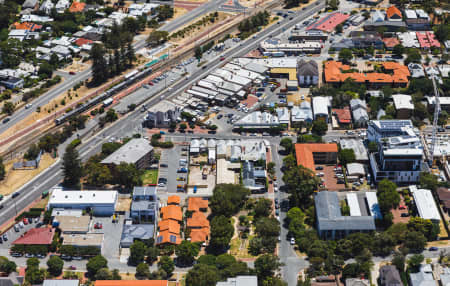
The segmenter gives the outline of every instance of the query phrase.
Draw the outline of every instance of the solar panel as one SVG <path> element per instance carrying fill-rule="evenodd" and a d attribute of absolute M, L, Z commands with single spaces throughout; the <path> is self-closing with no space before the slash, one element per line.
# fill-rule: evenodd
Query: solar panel
<path fill-rule="evenodd" d="M 170 242 L 175 243 L 176 243 L 176 236 L 174 235 L 170 235 Z"/>

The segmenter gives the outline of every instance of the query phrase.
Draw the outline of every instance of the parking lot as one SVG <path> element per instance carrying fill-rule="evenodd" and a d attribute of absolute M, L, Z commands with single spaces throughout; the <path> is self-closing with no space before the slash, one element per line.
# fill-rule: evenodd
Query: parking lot
<path fill-rule="evenodd" d="M 321 176 L 318 177 L 322 180 L 323 188 L 328 190 L 331 191 L 338 191 L 346 188 L 342 178 L 342 182 L 337 178 L 335 170 L 333 170 L 337 167 L 334 165 L 316 165 L 316 169 L 315 173 L 318 174 L 319 172 Z M 317 168 L 324 168 L 321 170 L 317 170 Z"/>
<path fill-rule="evenodd" d="M 174 148 L 168 149 L 163 149 L 161 153 L 160 165 L 159 174 L 159 182 L 165 181 L 167 182 L 163 184 L 159 184 L 160 188 L 170 193 L 177 193 L 177 185 L 182 185 L 186 184 L 187 173 L 177 173 L 177 171 L 180 167 L 180 159 L 187 159 L 188 150 L 184 151 L 182 150 L 189 147 L 184 146 L 176 145 L 175 144 Z M 182 181 L 178 181 L 178 179 L 183 178 L 185 179 Z M 185 153 L 187 155 L 181 155 Z M 183 166 L 187 168 L 189 166 Z M 163 166 L 168 166 L 166 167 L 160 167 Z"/>
<path fill-rule="evenodd" d="M 117 222 L 115 223 L 112 222 L 112 217 L 93 217 L 93 218 L 89 227 L 89 231 L 95 233 L 104 233 L 104 237 L 102 250 L 102 254 L 108 259 L 114 258 L 117 259 L 119 258 L 119 248 L 123 227 L 124 220 L 124 216 L 120 215 Z M 102 223 L 102 229 L 97 229 L 93 226 L 97 223 Z"/>

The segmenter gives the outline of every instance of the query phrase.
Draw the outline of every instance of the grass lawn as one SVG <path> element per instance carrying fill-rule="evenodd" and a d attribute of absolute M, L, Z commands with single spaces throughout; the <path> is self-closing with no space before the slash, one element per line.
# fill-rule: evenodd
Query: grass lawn
<path fill-rule="evenodd" d="M 154 169 L 150 170 L 146 170 L 142 176 L 141 177 L 143 184 L 144 185 L 153 184 L 157 184 L 158 174 L 158 169 Z"/>

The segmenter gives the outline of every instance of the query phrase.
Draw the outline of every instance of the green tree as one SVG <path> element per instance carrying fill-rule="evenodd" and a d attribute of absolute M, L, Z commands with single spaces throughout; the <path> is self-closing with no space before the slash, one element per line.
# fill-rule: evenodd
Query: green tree
<path fill-rule="evenodd" d="M 62 272 L 63 267 L 64 265 L 64 261 L 58 256 L 53 256 L 48 259 L 47 264 L 48 268 L 48 272 L 52 275 L 56 277 L 60 275 Z"/>
<path fill-rule="evenodd" d="M 405 247 L 407 247 L 410 251 L 415 252 L 420 252 L 424 249 L 427 240 L 423 234 L 417 231 L 411 231 L 406 234 L 405 241 Z"/>
<path fill-rule="evenodd" d="M 408 267 L 411 272 L 414 273 L 418 272 L 420 270 L 420 266 L 424 260 L 424 256 L 420 254 L 413 254 L 408 260 Z"/>
<path fill-rule="evenodd" d="M 117 183 L 123 186 L 128 189 L 132 189 L 135 185 L 136 186 L 142 185 L 141 172 L 134 164 L 128 164 L 124 162 L 121 162 L 116 168 L 117 175 L 115 178 L 117 181 Z"/>
<path fill-rule="evenodd" d="M 147 40 L 148 43 L 152 46 L 157 46 L 167 41 L 169 35 L 167 31 L 161 31 L 155 30 L 151 32 Z"/>
<path fill-rule="evenodd" d="M 195 49 L 194 54 L 195 57 L 199 62 L 202 57 L 203 52 L 201 47 L 199 46 L 198 45 Z"/>
<path fill-rule="evenodd" d="M 383 214 L 385 214 L 389 213 L 392 208 L 396 208 L 399 205 L 400 201 L 400 197 L 396 189 L 397 189 L 397 185 L 394 183 L 386 179 L 384 179 L 379 183 L 377 193 L 380 208 Z"/>
<path fill-rule="evenodd" d="M 433 223 L 431 220 L 418 217 L 414 217 L 409 220 L 409 221 L 407 225 L 409 230 L 413 231 L 417 231 L 423 234 L 428 241 L 432 241 L 437 239 L 438 234 L 440 233 L 440 229 L 439 224 Z"/>
<path fill-rule="evenodd" d="M 234 232 L 234 228 L 231 224 L 230 219 L 222 215 L 220 215 L 213 218 L 211 222 L 211 233 L 210 246 L 214 251 L 219 253 L 223 251 L 228 247 Z"/>
<path fill-rule="evenodd" d="M 343 48 L 345 49 L 340 50 L 338 57 L 341 60 L 345 63 L 349 63 L 349 62 L 353 57 L 352 51 L 349 49 Z"/>
<path fill-rule="evenodd" d="M 291 206 L 308 207 L 312 202 L 312 194 L 317 190 L 319 181 L 318 179 L 311 170 L 302 166 L 296 166 L 295 160 L 293 165 L 287 166 L 285 161 L 283 180 L 285 182 L 287 189 L 291 196 L 289 198 Z"/>
<path fill-rule="evenodd" d="M 400 273 L 404 272 L 405 268 L 405 257 L 402 253 L 398 252 L 395 252 L 392 259 L 391 263 L 395 266 Z"/>
<path fill-rule="evenodd" d="M 39 68 L 38 75 L 42 77 L 43 78 L 51 78 L 53 74 L 53 68 L 49 63 L 45 62 L 41 64 Z"/>
<path fill-rule="evenodd" d="M 293 146 L 292 139 L 290 138 L 284 137 L 286 138 L 282 138 L 280 142 L 280 146 L 282 146 L 287 154 L 292 153 L 294 145 Z"/>
<path fill-rule="evenodd" d="M 272 201 L 268 199 L 264 198 L 262 198 L 258 200 L 255 205 L 254 208 L 255 216 L 254 214 L 255 219 L 262 217 L 267 217 L 270 215 L 272 208 Z"/>
<path fill-rule="evenodd" d="M 420 186 L 425 189 L 428 189 L 434 192 L 435 190 L 436 192 L 439 183 L 438 182 L 438 177 L 435 175 L 431 173 L 426 172 L 422 172 L 421 174 L 420 172 L 419 182 Z"/>
<path fill-rule="evenodd" d="M 147 249 L 147 257 L 146 262 L 150 265 L 152 265 L 157 259 L 159 255 L 159 249 L 156 247 L 152 246 Z"/>
<path fill-rule="evenodd" d="M 2 109 L 2 113 L 4 113 L 8 115 L 12 115 L 14 113 L 15 109 L 15 108 L 14 104 L 10 101 L 5 101 L 7 102 L 4 102 Z"/>
<path fill-rule="evenodd" d="M 109 270 L 108 268 L 100 268 L 95 275 L 95 280 L 112 280 L 112 274 Z"/>
<path fill-rule="evenodd" d="M 218 273 L 217 268 L 211 265 L 203 264 L 196 264 L 193 268 L 189 270 L 186 276 L 186 286 L 205 286 L 214 285 L 218 282 L 220 278 Z"/>
<path fill-rule="evenodd" d="M 130 250 L 130 255 L 128 261 L 129 264 L 132 265 L 137 265 L 144 261 L 144 258 L 147 251 L 147 247 L 146 246 L 142 241 L 137 240 L 131 245 Z"/>
<path fill-rule="evenodd" d="M 175 252 L 177 256 L 177 263 L 179 263 L 182 265 L 190 265 L 194 262 L 195 258 L 198 254 L 200 249 L 198 244 L 192 243 L 188 241 L 184 240 L 176 247 Z"/>
<path fill-rule="evenodd" d="M 64 177 L 63 184 L 66 186 L 77 186 L 79 183 L 83 173 L 81 162 L 78 152 L 75 148 L 70 145 L 69 144 L 65 151 L 63 158 L 63 162 L 62 169 L 63 167 Z"/>
<path fill-rule="evenodd" d="M 5 167 L 3 161 L 3 159 L 0 155 L 0 180 L 3 180 L 5 178 L 6 172 Z"/>
<path fill-rule="evenodd" d="M 95 277 L 95 276 L 99 270 L 103 268 L 107 268 L 107 264 L 108 264 L 107 260 L 101 255 L 98 255 L 89 259 L 86 265 L 86 268 L 88 272 L 89 277 Z"/>
<path fill-rule="evenodd" d="M 339 161 L 344 165 L 355 162 L 356 159 L 355 154 L 353 149 L 340 149 L 338 155 Z"/>
<path fill-rule="evenodd" d="M 394 46 L 393 51 L 393 55 L 400 58 L 403 57 L 404 51 L 405 53 L 405 48 L 400 44 L 396 44 L 398 45 Z"/>
<path fill-rule="evenodd" d="M 418 49 L 414 49 L 410 48 L 412 49 L 408 49 L 407 53 L 407 57 L 405 60 L 405 65 L 407 65 L 412 62 L 416 63 L 420 63 L 422 57 L 419 50 Z"/>
<path fill-rule="evenodd" d="M 325 135 L 328 129 L 327 123 L 323 120 L 315 120 L 312 125 L 312 129 L 311 131 L 316 135 L 322 136 Z"/>
<path fill-rule="evenodd" d="M 109 75 L 106 71 L 108 70 L 107 66 L 107 62 L 105 58 L 106 52 L 105 47 L 101 44 L 95 43 L 92 47 L 90 51 L 90 57 L 92 60 L 93 83 L 98 85 L 102 83 L 107 79 Z"/>
<path fill-rule="evenodd" d="M 139 263 L 136 268 L 136 273 L 135 275 L 137 279 L 147 279 L 151 276 L 150 275 L 149 265 L 143 262 L 141 263 Z"/>
<path fill-rule="evenodd" d="M 279 262 L 279 258 L 272 254 L 263 254 L 256 259 L 254 263 L 255 270 L 259 279 L 264 280 L 265 278 L 274 276 L 274 273 L 279 270 L 279 267 L 283 265 Z"/>
<path fill-rule="evenodd" d="M 343 26 L 344 25 L 340 24 L 336 26 L 335 30 L 337 34 L 341 34 L 343 31 Z"/>
<path fill-rule="evenodd" d="M 233 215 L 238 212 L 245 202 L 249 194 L 249 190 L 243 186 L 230 184 L 217 184 L 213 192 L 213 195 L 210 200 L 210 207 L 212 211 L 213 215 L 217 216 L 219 215 L 223 215 L 227 217 L 231 217 Z"/>
<path fill-rule="evenodd" d="M 158 262 L 158 268 L 164 270 L 167 276 L 164 278 L 170 277 L 175 267 L 175 265 L 172 259 L 168 256 L 162 256 Z"/>

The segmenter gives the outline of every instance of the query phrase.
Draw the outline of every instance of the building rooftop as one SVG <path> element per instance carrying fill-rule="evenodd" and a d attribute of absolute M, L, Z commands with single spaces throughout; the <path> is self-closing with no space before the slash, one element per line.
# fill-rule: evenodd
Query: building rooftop
<path fill-rule="evenodd" d="M 188 202 L 188 211 L 199 211 L 202 209 L 207 209 L 209 201 L 207 199 L 199 197 L 189 197 Z"/>
<path fill-rule="evenodd" d="M 227 277 L 227 281 L 223 281 L 217 282 L 216 286 L 256 286 L 258 285 L 258 281 L 257 276 L 236 276 L 238 277 L 228 278 Z"/>
<path fill-rule="evenodd" d="M 336 115 L 337 119 L 340 124 L 350 124 L 351 122 L 351 113 L 349 108 L 347 107 L 348 108 L 336 109 L 332 109 L 332 113 L 333 113 Z"/>
<path fill-rule="evenodd" d="M 122 246 L 131 246 L 135 240 L 135 239 L 144 240 L 150 239 L 154 237 L 155 226 L 152 224 L 124 224 L 120 242 Z M 178 224 L 177 222 L 174 223 Z"/>
<path fill-rule="evenodd" d="M 126 163 L 130 163 L 134 164 L 138 161 L 144 156 L 153 150 L 153 148 L 148 140 L 141 138 L 134 138 L 121 147 L 102 161 L 101 163 L 106 164 L 113 164 L 118 165 L 123 162 Z"/>
<path fill-rule="evenodd" d="M 162 244 L 168 243 L 171 244 L 180 244 L 182 240 L 180 236 L 176 234 L 171 233 L 167 230 L 163 231 L 161 231 L 157 237 L 156 242 L 157 245 Z"/>
<path fill-rule="evenodd" d="M 72 245 L 81 247 L 86 246 L 101 246 L 103 243 L 104 238 L 104 234 L 102 233 L 87 233 L 85 234 L 63 234 L 63 245 Z"/>
<path fill-rule="evenodd" d="M 421 218 L 425 219 L 429 219 L 433 221 L 440 221 L 441 217 L 438 210 L 432 194 L 430 190 L 422 189 L 418 189 L 414 184 L 408 188 L 412 194 L 419 214 Z"/>
<path fill-rule="evenodd" d="M 59 224 L 58 228 L 60 228 L 63 233 L 66 232 L 85 232 L 85 233 L 89 231 L 90 217 L 91 216 L 79 216 L 81 217 L 73 216 L 56 216 L 54 220 L 55 222 L 55 220 L 60 223 Z"/>
<path fill-rule="evenodd" d="M 342 149 L 351 149 L 353 150 L 355 155 L 355 159 L 358 161 L 364 161 L 368 160 L 367 150 L 366 149 L 362 140 L 349 138 L 342 138 L 344 139 L 340 139 L 339 143 L 340 143 Z"/>
<path fill-rule="evenodd" d="M 331 152 L 338 153 L 338 146 L 334 143 L 319 143 L 315 144 L 311 143 L 312 144 L 295 144 L 295 150 L 297 162 L 298 165 L 301 165 L 311 170 L 315 170 L 315 167 L 313 153 L 318 152 Z"/>
<path fill-rule="evenodd" d="M 165 219 L 167 220 L 160 220 L 158 224 L 159 231 L 168 231 L 171 233 L 175 234 L 179 234 L 181 226 L 180 225 L 177 221 L 169 219 Z"/>
<path fill-rule="evenodd" d="M 393 97 L 394 105 L 397 110 L 401 109 L 414 110 L 414 105 L 412 101 L 412 97 L 410 95 L 402 94 L 395 94 L 391 96 Z"/>
<path fill-rule="evenodd" d="M 181 221 L 182 219 L 182 211 L 180 207 L 175 205 L 169 205 L 165 207 L 163 207 L 161 208 L 161 212 L 163 219 L 172 219 L 177 221 Z"/>
<path fill-rule="evenodd" d="M 343 14 L 338 12 L 334 12 L 321 18 L 321 19 L 311 25 L 307 27 L 307 30 L 321 30 L 327 32 L 332 32 L 335 28 L 338 25 L 346 21 L 350 16 L 346 14 Z"/>
<path fill-rule="evenodd" d="M 51 280 L 47 279 L 43 281 L 43 286 L 78 286 L 79 284 L 79 280 L 75 279 L 76 280 L 65 279 Z"/>
<path fill-rule="evenodd" d="M 157 194 L 156 187 L 154 186 L 142 186 L 144 187 L 139 186 L 135 186 L 133 189 L 133 197 L 137 196 L 141 197 L 142 196 L 156 196 Z"/>
<path fill-rule="evenodd" d="M 168 286 L 168 280 L 96 280 L 94 284 L 94 286 Z"/>
<path fill-rule="evenodd" d="M 318 96 L 312 98 L 312 104 L 314 116 L 320 115 L 324 115 L 327 116 L 328 114 L 328 109 L 330 106 L 331 105 L 330 100 L 328 97 Z"/>
<path fill-rule="evenodd" d="M 387 18 L 389 19 L 393 17 L 394 16 L 402 18 L 402 14 L 400 10 L 396 7 L 394 6 L 390 6 L 386 11 Z"/>
<path fill-rule="evenodd" d="M 168 197 L 168 199 L 167 204 L 172 205 L 179 205 L 180 203 L 180 197 L 176 195 L 172 195 Z"/>
<path fill-rule="evenodd" d="M 23 236 L 22 236 L 15 240 L 12 244 L 15 245 L 48 245 L 52 243 L 54 234 L 54 230 L 51 228 L 43 227 L 45 228 L 33 228 L 24 233 Z"/>
<path fill-rule="evenodd" d="M 62 204 L 115 204 L 117 200 L 118 195 L 118 191 L 113 191 L 97 190 L 99 191 L 92 190 L 80 191 L 68 190 L 64 190 L 61 188 L 55 188 L 52 192 L 49 201 L 49 205 Z"/>

